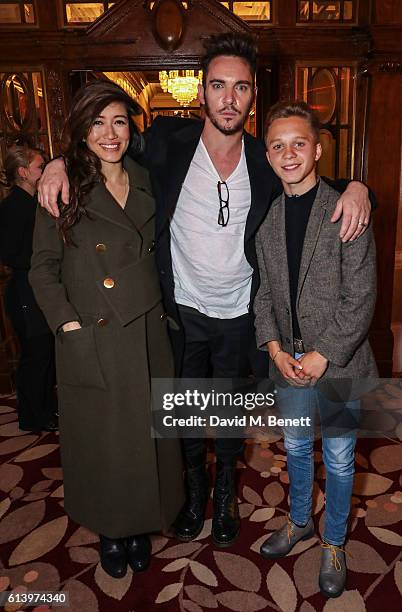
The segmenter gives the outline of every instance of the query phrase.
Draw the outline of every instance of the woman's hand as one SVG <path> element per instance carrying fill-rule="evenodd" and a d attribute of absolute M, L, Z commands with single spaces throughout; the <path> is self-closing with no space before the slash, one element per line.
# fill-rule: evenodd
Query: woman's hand
<path fill-rule="evenodd" d="M 314 385 L 317 381 L 323 375 L 326 370 L 328 366 L 328 360 L 317 351 L 312 351 L 303 354 L 299 359 L 298 362 L 302 367 L 302 371 L 303 375 L 310 378 L 310 384 Z"/>
<path fill-rule="evenodd" d="M 70 321 L 72 322 L 65 323 L 62 327 L 63 332 L 67 332 L 75 330 L 81 329 L 81 326 L 79 322 L 77 321 Z"/>

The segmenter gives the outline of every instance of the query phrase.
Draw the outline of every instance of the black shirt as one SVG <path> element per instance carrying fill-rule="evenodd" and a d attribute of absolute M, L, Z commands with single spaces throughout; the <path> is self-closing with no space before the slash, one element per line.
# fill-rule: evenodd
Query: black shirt
<path fill-rule="evenodd" d="M 285 225 L 289 278 L 289 282 L 293 331 L 294 338 L 302 339 L 296 312 L 296 304 L 299 274 L 304 240 L 311 210 L 318 190 L 318 182 L 314 187 L 304 194 L 297 196 L 291 196 L 285 195 Z"/>

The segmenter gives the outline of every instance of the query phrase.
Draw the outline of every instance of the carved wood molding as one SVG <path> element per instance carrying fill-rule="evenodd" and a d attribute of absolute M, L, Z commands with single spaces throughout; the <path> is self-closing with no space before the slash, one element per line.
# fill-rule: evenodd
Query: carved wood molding
<path fill-rule="evenodd" d="M 363 62 L 358 72 L 358 76 L 373 76 L 377 74 L 402 75 L 402 62 L 389 61 L 385 61 L 377 58 L 372 58 L 364 62 Z"/>
<path fill-rule="evenodd" d="M 402 62 L 385 62 L 378 65 L 378 71 L 384 73 L 397 74 L 402 75 Z"/>
<path fill-rule="evenodd" d="M 182 55 L 173 53 L 167 56 L 135 56 L 134 54 L 129 56 L 109 56 L 84 57 L 79 60 L 75 60 L 65 61 L 63 65 L 65 70 L 73 69 L 102 71 L 109 70 L 130 71 L 145 70 L 160 70 L 161 66 L 174 69 L 180 64 L 181 69 L 194 69 L 199 67 L 199 55 Z"/>
<path fill-rule="evenodd" d="M 242 33 L 253 33 L 253 29 L 244 21 L 233 13 L 231 13 L 223 9 L 219 2 L 212 0 L 193 0 L 192 5 L 194 6 L 199 5 L 216 20 L 220 22 L 228 30 Z"/>
<path fill-rule="evenodd" d="M 134 10 L 144 10 L 143 7 L 144 3 L 143 0 L 121 0 L 105 13 L 95 22 L 87 27 L 83 35 L 98 37 L 106 35 L 121 23 L 127 20 L 130 14 Z"/>
<path fill-rule="evenodd" d="M 293 100 L 295 97 L 295 63 L 291 61 L 280 63 L 279 73 L 280 93 L 280 100 Z"/>
<path fill-rule="evenodd" d="M 92 40 L 99 38 L 110 40 L 113 36 L 113 32 L 121 25 L 131 21 L 135 24 L 136 20 L 136 14 L 140 11 L 146 12 L 149 16 L 149 27 L 152 28 L 152 20 L 150 11 L 144 5 L 143 0 L 121 0 L 95 22 L 87 27 L 82 35 Z M 239 32 L 251 33 L 253 31 L 248 24 L 239 17 L 229 12 L 217 2 L 214 0 L 193 0 L 189 5 L 187 11 L 189 19 L 191 19 L 191 12 L 196 8 L 200 9 L 205 13 L 211 16 L 213 20 L 223 25 L 225 30 Z"/>
<path fill-rule="evenodd" d="M 47 104 L 49 115 L 49 119 L 51 127 L 51 131 L 53 150 L 53 155 L 58 154 L 60 151 L 61 137 L 65 119 L 65 112 L 64 114 L 65 103 L 63 89 L 63 74 L 61 70 L 53 66 L 48 68 L 46 71 L 46 86 Z"/>

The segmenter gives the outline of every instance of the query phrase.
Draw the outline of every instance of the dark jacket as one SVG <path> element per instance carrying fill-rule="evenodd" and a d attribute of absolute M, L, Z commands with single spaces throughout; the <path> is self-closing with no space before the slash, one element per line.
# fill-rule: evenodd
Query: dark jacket
<path fill-rule="evenodd" d="M 180 329 L 180 318 L 174 298 L 174 284 L 170 246 L 170 221 L 173 215 L 181 189 L 200 139 L 204 124 L 200 121 L 161 117 L 156 119 L 146 134 L 146 152 L 141 162 L 149 168 L 153 190 L 157 201 L 156 224 L 156 256 L 166 310 L 170 318 L 171 334 L 176 335 L 173 344 L 176 349 L 176 372 L 180 373 L 181 355 L 184 345 L 184 337 Z M 251 188 L 251 204 L 247 219 L 244 240 L 245 255 L 253 270 L 250 305 L 252 303 L 259 285 L 259 280 L 254 238 L 257 231 L 268 211 L 271 201 L 282 192 L 282 185 L 266 160 L 264 143 L 244 132 L 245 153 Z M 256 350 L 252 310 L 250 306 L 250 364 L 255 373 L 262 375 L 266 374 L 266 359 Z"/>
<path fill-rule="evenodd" d="M 51 333 L 45 318 L 38 306 L 28 279 L 32 250 L 32 243 L 37 203 L 36 199 L 22 188 L 15 186 L 4 200 L 0 203 L 0 258 L 3 264 L 12 269 L 12 276 L 7 287 L 5 299 L 7 313 L 18 335 L 26 338 Z"/>
<path fill-rule="evenodd" d="M 336 207 L 338 193 L 321 180 L 311 212 L 304 241 L 298 284 L 296 308 L 304 345 L 306 352 L 316 350 L 329 360 L 329 367 L 322 378 L 346 378 L 357 379 L 377 376 L 376 364 L 367 338 L 376 300 L 376 264 L 374 236 L 371 225 L 360 238 L 351 242 L 343 243 L 339 238 L 339 224 L 331 223 L 330 219 Z M 257 345 L 266 351 L 266 342 L 273 340 L 278 341 L 286 352 L 293 354 L 293 336 L 285 226 L 285 195 L 274 200 L 268 215 L 257 234 L 256 240 L 261 282 L 254 304 Z M 273 364 L 272 372 L 273 378 L 281 377 Z"/>

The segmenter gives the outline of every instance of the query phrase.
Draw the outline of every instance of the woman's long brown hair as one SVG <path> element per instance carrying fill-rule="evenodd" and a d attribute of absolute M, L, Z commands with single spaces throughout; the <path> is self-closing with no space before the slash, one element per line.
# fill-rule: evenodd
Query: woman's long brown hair
<path fill-rule="evenodd" d="M 131 117 L 142 113 L 142 108 L 117 85 L 108 81 L 94 81 L 82 87 L 73 98 L 71 110 L 65 124 L 62 137 L 63 151 L 67 167 L 67 171 L 70 187 L 70 196 L 68 205 L 60 204 L 60 216 L 57 221 L 59 231 L 66 245 L 74 244 L 71 235 L 71 229 L 86 212 L 85 208 L 88 194 L 97 182 L 106 180 L 101 171 L 101 162 L 97 155 L 88 149 L 85 141 L 94 121 L 108 105 L 114 102 L 122 102 L 127 109 L 131 139 L 130 144 L 131 150 L 140 149 L 141 137 Z"/>

